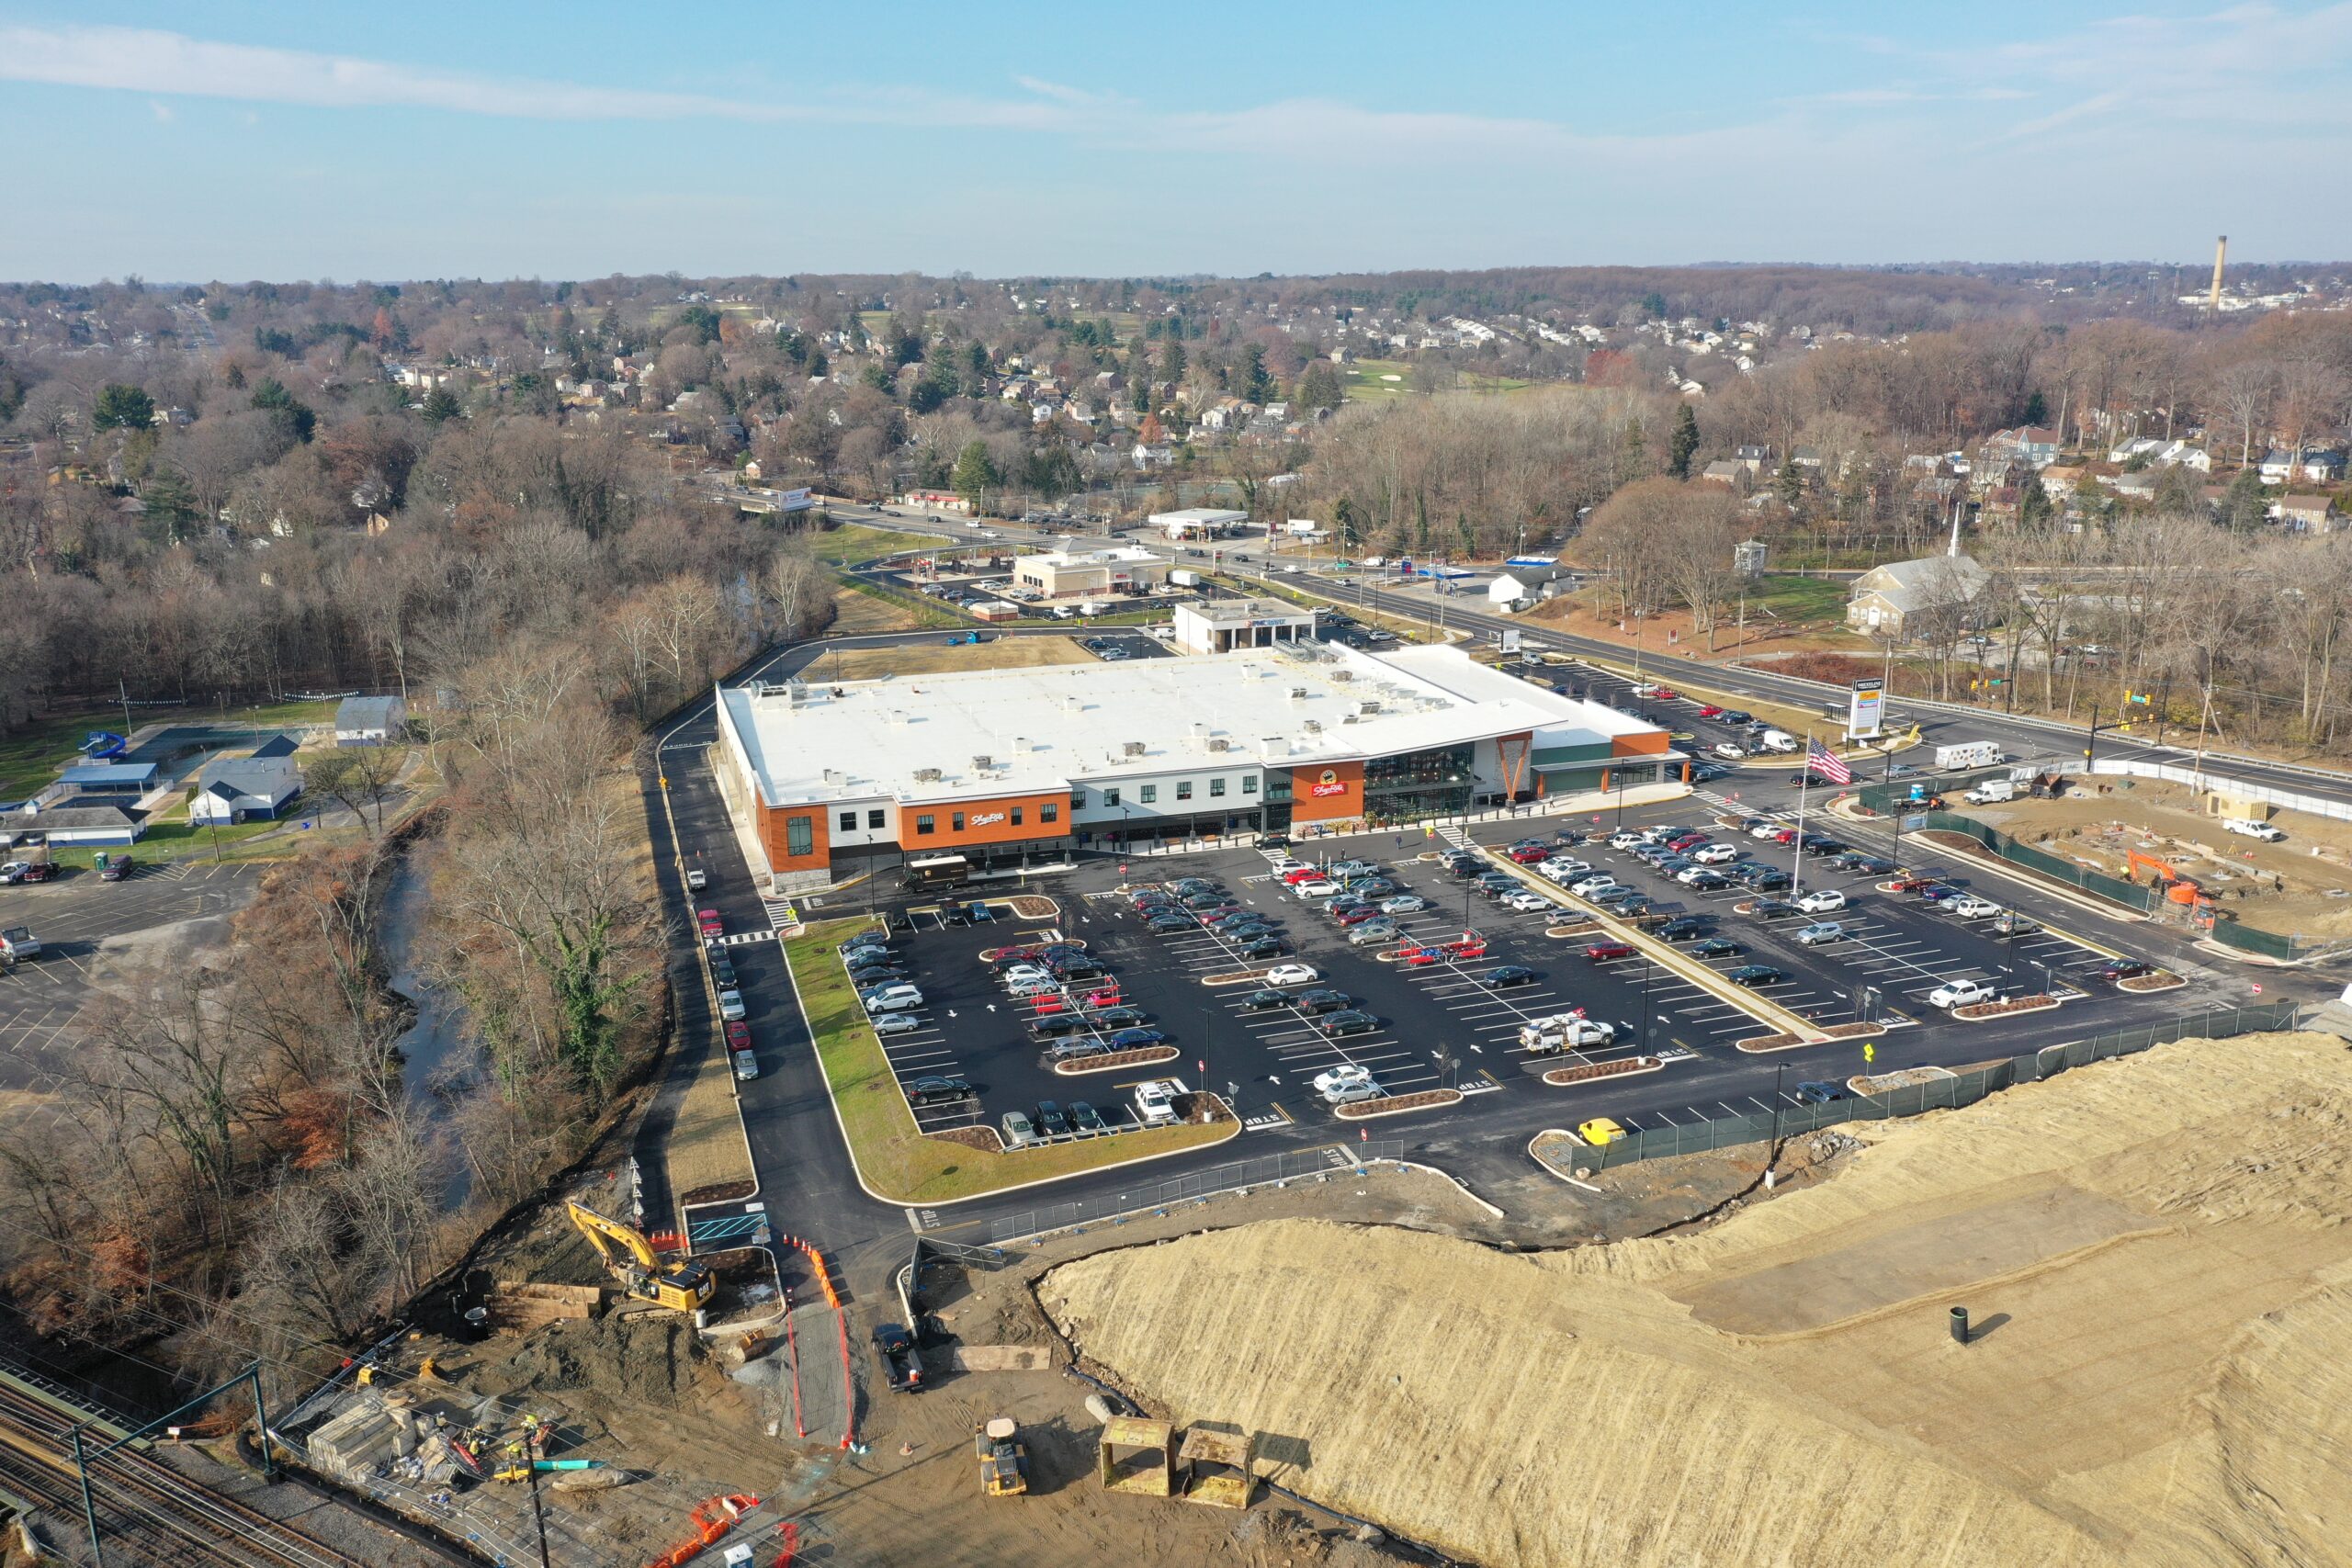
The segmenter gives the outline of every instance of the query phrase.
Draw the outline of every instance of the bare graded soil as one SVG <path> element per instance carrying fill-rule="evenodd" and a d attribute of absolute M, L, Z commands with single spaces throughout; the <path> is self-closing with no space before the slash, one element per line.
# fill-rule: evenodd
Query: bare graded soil
<path fill-rule="evenodd" d="M 2025 799 L 1982 807 L 1960 805 L 1959 809 L 2047 852 L 2119 878 L 2128 874 L 2131 851 L 2164 861 L 2195 880 L 2228 911 L 2252 926 L 2273 931 L 2337 936 L 2352 935 L 2352 823 L 2283 810 L 2271 819 L 2289 836 L 2281 842 L 2267 842 L 2225 832 L 2218 819 L 2200 811 L 2189 788 L 2168 781 L 2114 775 L 2070 781 L 2070 793 L 2055 800 Z"/>
<path fill-rule="evenodd" d="M 1170 1418 L 1224 1420 L 1267 1436 L 1283 1483 L 1482 1563 L 2065 1564 L 2341 1563 L 2352 1561 L 2352 1051 L 2328 1035 L 2262 1035 L 2174 1043 L 1921 1119 L 1841 1128 L 1866 1145 L 1826 1179 L 1686 1234 L 1520 1256 L 1395 1226 L 1285 1221 L 1094 1256 L 1053 1269 L 1038 1294 L 1081 1354 Z M 1951 1305 L 1971 1309 L 1976 1339 L 1963 1348 L 1946 1332 Z"/>

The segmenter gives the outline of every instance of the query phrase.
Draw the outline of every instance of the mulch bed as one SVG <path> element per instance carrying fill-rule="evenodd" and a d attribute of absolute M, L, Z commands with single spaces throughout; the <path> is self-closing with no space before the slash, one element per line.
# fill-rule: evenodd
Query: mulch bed
<path fill-rule="evenodd" d="M 994 1128 L 986 1126 L 970 1126 L 942 1131 L 926 1135 L 939 1140 L 955 1143 L 981 1152 L 1004 1153 L 1001 1138 Z"/>
<path fill-rule="evenodd" d="M 1054 1070 L 1057 1076 L 1078 1076 L 1136 1066 L 1162 1063 L 1177 1059 L 1181 1053 L 1176 1046 L 1164 1044 L 1079 1058 L 1056 1064 Z"/>
<path fill-rule="evenodd" d="M 1024 919 L 1048 919 L 1057 918 L 1060 909 L 1057 902 L 1049 897 L 1034 894 L 1022 894 L 1012 897 L 1008 901 L 1017 918 Z"/>
<path fill-rule="evenodd" d="M 2129 977 L 2118 982 L 2118 989 L 2128 992 L 2140 993 L 2165 990 L 2184 986 L 2186 982 L 2184 976 L 2160 971 L 2153 974 Z"/>
<path fill-rule="evenodd" d="M 1464 1098 L 1458 1090 L 1449 1089 L 1426 1090 L 1401 1096 L 1392 1096 L 1342 1105 L 1336 1108 L 1336 1114 L 1342 1120 L 1363 1120 L 1428 1107 L 1458 1103 Z"/>
<path fill-rule="evenodd" d="M 1951 1016 L 1965 1021 L 1984 1020 L 2012 1014 L 2056 1008 L 2059 1004 L 2055 998 L 2043 995 L 2009 998 L 1992 1002 L 1965 1005 L 1952 1010 Z"/>
<path fill-rule="evenodd" d="M 990 964 L 995 962 L 997 954 L 1003 952 L 1005 948 L 992 948 L 980 951 L 978 956 L 980 963 Z M 1075 948 L 1082 951 L 1089 945 L 1087 940 L 1082 938 L 1061 939 L 1056 945 Z M 1038 944 L 1023 943 L 1008 945 L 1027 946 Z"/>
<path fill-rule="evenodd" d="M 1585 1064 L 1551 1069 L 1543 1075 L 1543 1081 L 1548 1085 L 1558 1086 L 1598 1078 L 1657 1070 L 1663 1065 L 1658 1057 L 1638 1056 L 1611 1062 Z"/>
<path fill-rule="evenodd" d="M 750 1179 L 733 1181 L 707 1184 L 692 1190 L 680 1196 L 677 1203 L 682 1207 L 750 1198 L 757 1190 L 757 1183 Z"/>
<path fill-rule="evenodd" d="M 1849 1039 L 1880 1035 L 1885 1033 L 1885 1025 L 1875 1022 L 1855 1022 L 1826 1027 L 1820 1031 L 1821 1034 L 1836 1039 Z"/>
<path fill-rule="evenodd" d="M 1735 1048 L 1740 1052 L 1752 1054 L 1796 1047 L 1806 1043 L 1804 1037 L 1783 1032 L 1770 1035 L 1744 1038 L 1735 1042 Z"/>

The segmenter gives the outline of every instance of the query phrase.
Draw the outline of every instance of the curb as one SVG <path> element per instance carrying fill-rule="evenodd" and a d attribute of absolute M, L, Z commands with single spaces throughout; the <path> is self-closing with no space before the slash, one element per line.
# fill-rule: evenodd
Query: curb
<path fill-rule="evenodd" d="M 1557 1137 L 1577 1143 L 1576 1134 L 1565 1129 L 1547 1128 L 1540 1131 L 1531 1138 L 1525 1147 L 1530 1159 L 1548 1174 L 1582 1190 L 1599 1195 L 1607 1195 L 1605 1190 L 1553 1166 L 1534 1153 L 1536 1142 L 1548 1137 Z"/>

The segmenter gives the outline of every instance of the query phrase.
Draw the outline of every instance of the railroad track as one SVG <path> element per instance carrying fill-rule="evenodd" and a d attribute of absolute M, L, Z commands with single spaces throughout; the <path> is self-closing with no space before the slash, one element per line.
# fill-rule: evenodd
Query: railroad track
<path fill-rule="evenodd" d="M 127 1447 L 91 1467 L 91 1489 L 110 1563 L 203 1563 L 235 1568 L 367 1568 L 364 1560 L 346 1555 L 294 1528 L 190 1480 L 151 1455 Z M 83 1497 L 73 1458 L 73 1417 L 13 1388 L 0 1386 L 0 1485 L 49 1510 L 53 1527 L 79 1526 Z"/>

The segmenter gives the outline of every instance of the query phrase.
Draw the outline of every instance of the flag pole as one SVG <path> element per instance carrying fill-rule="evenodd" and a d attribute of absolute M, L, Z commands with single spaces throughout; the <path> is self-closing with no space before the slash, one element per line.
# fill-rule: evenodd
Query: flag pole
<path fill-rule="evenodd" d="M 1812 773 L 1814 744 L 1812 733 L 1807 729 L 1800 777 L 1800 798 L 1797 823 L 1797 835 L 1790 893 L 1792 901 L 1801 895 L 1806 802 Z"/>

